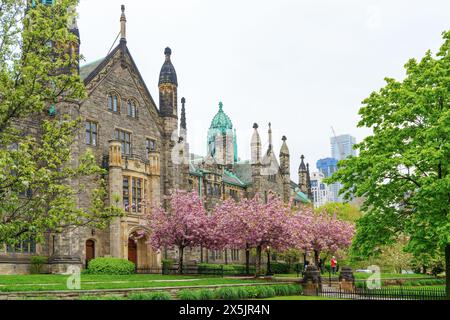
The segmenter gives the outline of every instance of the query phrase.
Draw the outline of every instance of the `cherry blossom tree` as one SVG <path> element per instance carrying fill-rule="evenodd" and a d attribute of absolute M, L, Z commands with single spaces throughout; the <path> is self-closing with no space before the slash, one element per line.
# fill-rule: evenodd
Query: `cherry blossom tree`
<path fill-rule="evenodd" d="M 248 273 L 249 271 L 249 250 L 255 247 L 257 255 L 255 276 L 258 277 L 261 273 L 261 261 L 262 251 L 269 248 L 281 251 L 286 250 L 290 246 L 293 233 L 290 222 L 291 218 L 289 206 L 287 206 L 277 197 L 270 195 L 266 204 L 257 197 L 250 199 L 244 199 L 237 203 L 231 200 L 225 201 L 215 209 L 213 216 L 215 220 L 216 228 L 215 234 L 220 235 L 220 242 L 231 248 L 246 250 L 246 267 Z"/>
<path fill-rule="evenodd" d="M 149 240 L 150 245 L 156 250 L 160 249 L 164 247 L 171 248 L 177 247 L 179 254 L 179 272 L 183 273 L 183 264 L 184 248 L 190 248 L 197 247 L 209 242 L 210 238 L 208 234 L 211 229 L 208 225 L 209 220 L 200 198 L 196 192 L 190 193 L 176 190 L 171 194 L 170 205 L 167 210 L 159 206 L 150 205 L 146 208 L 143 223 L 148 228 L 152 231 Z"/>
<path fill-rule="evenodd" d="M 323 211 L 316 213 L 308 210 L 295 215 L 293 221 L 295 231 L 293 241 L 293 246 L 307 251 L 312 250 L 314 253 L 315 264 L 318 265 L 320 253 L 325 251 L 326 252 L 334 253 L 338 250 L 348 248 L 351 244 L 355 231 L 354 225 L 351 223 L 337 219 L 336 216 L 332 216 L 325 211 Z"/>

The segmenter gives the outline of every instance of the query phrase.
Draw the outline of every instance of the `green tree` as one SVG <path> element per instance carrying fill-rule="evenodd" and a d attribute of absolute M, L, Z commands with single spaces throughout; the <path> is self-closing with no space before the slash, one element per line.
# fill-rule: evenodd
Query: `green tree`
<path fill-rule="evenodd" d="M 406 76 L 402 82 L 387 77 L 385 87 L 373 93 L 364 101 L 359 113 L 362 118 L 358 127 L 369 127 L 374 132 L 355 147 L 359 150 L 359 156 L 350 158 L 339 163 L 339 169 L 328 182 L 340 182 L 344 185 L 343 192 L 347 198 L 352 194 L 365 199 L 362 209 L 366 214 L 357 222 L 357 234 L 353 243 L 352 251 L 363 258 L 380 252 L 383 245 L 395 243 L 399 235 L 407 236 L 409 240 L 406 246 L 406 250 L 417 256 L 426 252 L 442 257 L 450 242 L 450 177 L 449 172 L 450 150 L 450 55 L 450 30 L 443 33 L 444 43 L 435 57 L 429 50 L 419 62 L 412 58 L 405 66 Z"/>
<path fill-rule="evenodd" d="M 77 38 L 68 28 L 74 18 L 72 9 L 77 5 L 78 0 L 58 0 L 52 5 L 45 5 L 37 1 L 13 0 L 0 0 L 0 243 L 14 244 L 20 241 L 32 238 L 42 242 L 45 232 L 60 232 L 67 228 L 89 225 L 95 227 L 103 227 L 111 217 L 121 215 L 122 211 L 113 206 L 107 207 L 107 195 L 105 185 L 102 179 L 103 170 L 98 166 L 92 153 L 88 152 L 77 159 L 72 155 L 71 146 L 80 128 L 80 120 L 76 112 L 77 101 L 85 97 L 85 89 L 78 73 Z M 85 210 L 78 208 L 76 201 L 77 193 L 85 191 L 83 184 L 79 183 L 81 177 L 95 182 L 99 187 L 90 193 L 91 206 Z M 59 112 L 52 116 L 48 112 L 52 106 Z"/>
<path fill-rule="evenodd" d="M 320 207 L 314 211 L 319 212 L 325 211 L 332 215 L 336 214 L 336 217 L 341 220 L 351 222 L 355 222 L 363 216 L 362 212 L 355 206 L 349 203 L 330 202 Z"/>

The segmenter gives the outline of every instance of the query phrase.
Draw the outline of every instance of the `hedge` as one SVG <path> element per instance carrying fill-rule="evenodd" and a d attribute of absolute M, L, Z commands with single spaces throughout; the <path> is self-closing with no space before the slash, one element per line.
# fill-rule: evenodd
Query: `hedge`
<path fill-rule="evenodd" d="M 85 273 L 89 274 L 106 275 L 127 275 L 135 273 L 135 264 L 125 259 L 113 258 L 97 258 L 90 261 L 87 269 Z"/>
<path fill-rule="evenodd" d="M 205 289 L 199 290 L 182 290 L 177 293 L 177 298 L 181 300 L 214 300 L 212 299 L 227 300 L 252 299 L 270 298 L 269 297 L 281 296 L 300 295 L 302 292 L 302 287 L 298 285 L 289 284 L 291 285 L 254 286 L 224 287 L 212 290 Z"/>

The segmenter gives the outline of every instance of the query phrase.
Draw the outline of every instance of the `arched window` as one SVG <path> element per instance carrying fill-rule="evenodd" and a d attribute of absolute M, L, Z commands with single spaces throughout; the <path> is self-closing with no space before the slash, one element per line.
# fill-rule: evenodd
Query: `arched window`
<path fill-rule="evenodd" d="M 136 118 L 138 117 L 137 103 L 133 100 L 129 100 L 127 104 L 127 113 L 129 117 Z"/>
<path fill-rule="evenodd" d="M 108 94 L 108 110 L 113 112 L 118 113 L 120 112 L 120 105 L 119 101 L 120 101 L 118 94 L 113 92 Z"/>

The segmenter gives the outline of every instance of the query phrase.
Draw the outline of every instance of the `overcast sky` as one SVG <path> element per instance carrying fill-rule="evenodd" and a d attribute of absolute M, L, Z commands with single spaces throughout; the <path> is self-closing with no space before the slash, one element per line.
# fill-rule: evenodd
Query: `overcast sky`
<path fill-rule="evenodd" d="M 224 102 L 224 111 L 230 116 L 237 131 L 239 155 L 242 159 L 250 158 L 250 141 L 253 123 L 259 123 L 262 140 L 267 142 L 267 124 L 272 123 L 277 156 L 283 134 L 287 136 L 291 157 L 291 171 L 295 182 L 301 154 L 305 154 L 313 169 L 318 159 L 330 156 L 331 125 L 338 134 L 352 134 L 359 141 L 369 134 L 370 130 L 357 128 L 358 112 L 362 100 L 384 85 L 384 77 L 404 78 L 403 66 L 410 57 L 420 58 L 429 48 L 435 53 L 442 43 L 441 32 L 450 29 L 450 0 L 413 1 L 409 0 L 384 1 L 264 0 L 81 0 L 78 8 L 81 37 L 81 50 L 87 63 L 106 56 L 120 29 L 120 4 L 126 4 L 128 46 L 155 101 L 158 101 L 158 80 L 160 69 L 164 61 L 163 49 L 169 45 L 172 50 L 172 61 L 177 71 L 179 86 L 179 98 L 187 97 L 188 137 L 192 152 L 202 155 L 206 153 L 206 134 L 220 101 Z"/>

